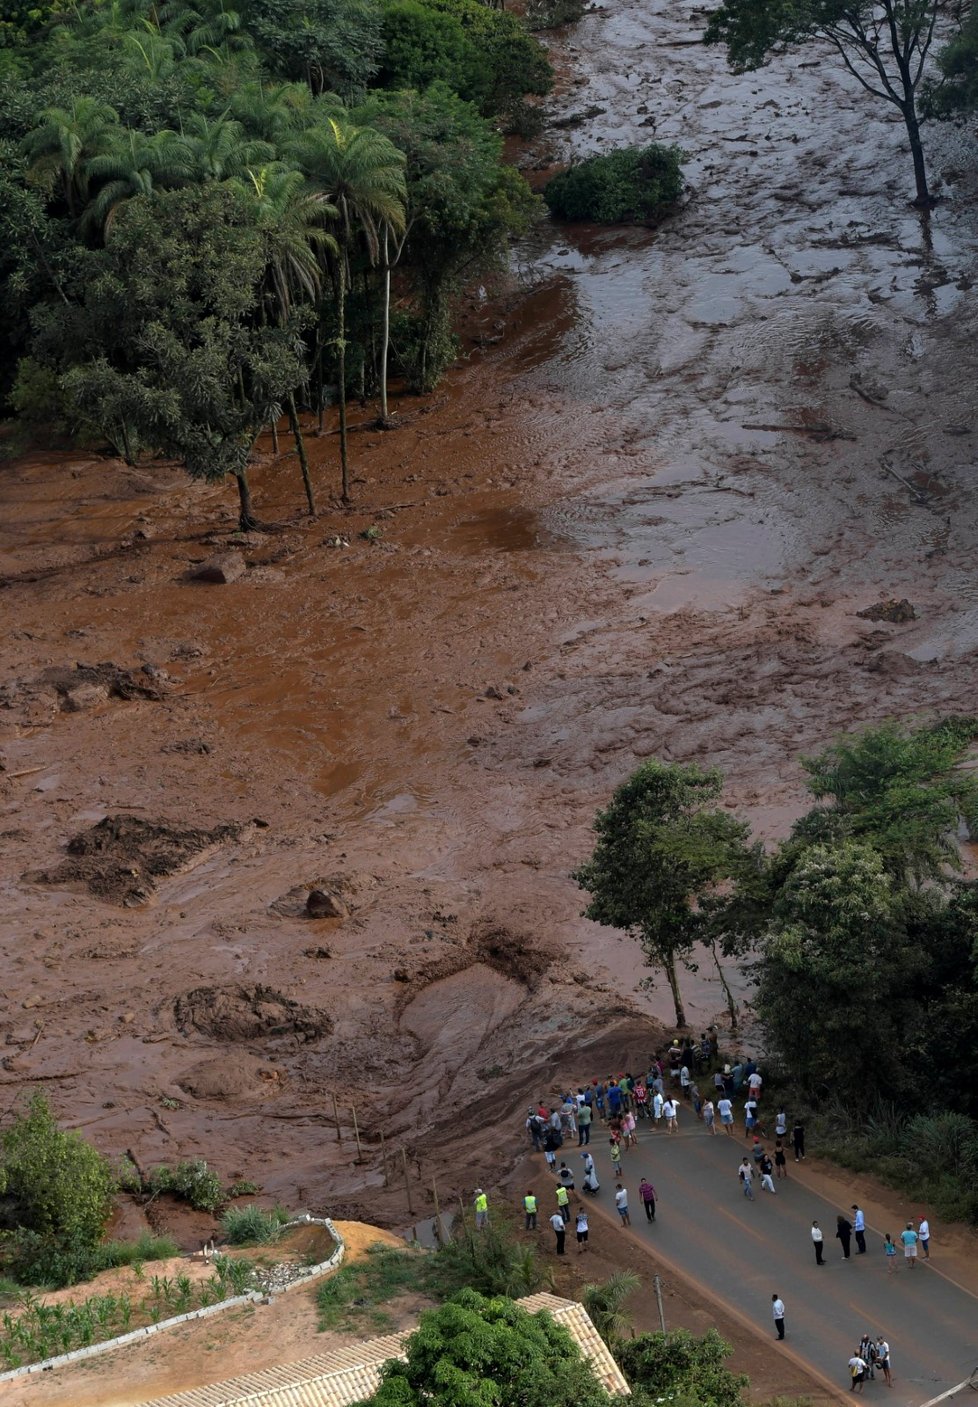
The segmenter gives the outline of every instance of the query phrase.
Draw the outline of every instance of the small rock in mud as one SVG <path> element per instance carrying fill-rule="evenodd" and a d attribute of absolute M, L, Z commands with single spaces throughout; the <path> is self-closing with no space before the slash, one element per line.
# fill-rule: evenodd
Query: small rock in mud
<path fill-rule="evenodd" d="M 342 899 L 332 893 L 319 889 L 314 889 L 309 894 L 306 901 L 305 910 L 307 916 L 312 919 L 329 918 L 346 918 L 349 914 L 349 909 Z"/>
<path fill-rule="evenodd" d="M 110 691 L 102 684 L 86 683 L 69 690 L 62 697 L 62 709 L 67 712 L 82 712 L 94 708 L 108 700 Z"/>
<path fill-rule="evenodd" d="M 243 575 L 247 569 L 245 559 L 238 551 L 217 554 L 192 571 L 192 579 L 217 584 L 229 584 Z"/>
<path fill-rule="evenodd" d="M 165 754 L 210 754 L 212 750 L 211 745 L 199 738 L 190 738 L 178 740 L 165 744 L 161 748 L 161 752 Z"/>
<path fill-rule="evenodd" d="M 183 1035 L 198 1034 L 224 1042 L 273 1041 L 277 1038 L 286 1038 L 291 1048 L 297 1040 L 308 1043 L 329 1034 L 332 1028 L 331 1018 L 322 1010 L 302 1005 L 273 988 L 257 985 L 253 987 L 234 986 L 201 987 L 175 999 L 173 1009 L 176 1026 Z"/>
<path fill-rule="evenodd" d="M 175 660 L 190 660 L 202 657 L 206 652 L 203 646 L 197 642 L 192 641 L 178 642 L 173 648 L 171 658 Z"/>
<path fill-rule="evenodd" d="M 61 700 L 61 707 L 68 711 L 76 711 L 89 707 L 110 697 L 126 700 L 142 699 L 159 702 L 165 695 L 166 675 L 153 675 L 142 669 L 137 673 L 111 662 L 103 662 L 92 666 L 77 663 L 73 666 L 57 666 L 45 669 L 36 682 L 38 686 L 54 690 Z M 90 691 L 101 691 L 100 696 Z"/>
<path fill-rule="evenodd" d="M 330 948 L 324 945 L 319 945 L 314 947 L 308 947 L 303 950 L 303 955 L 308 958 L 317 960 L 328 959 L 332 958 L 332 952 Z"/>
<path fill-rule="evenodd" d="M 157 879 L 179 872 L 212 847 L 238 837 L 239 825 L 227 824 L 208 830 L 173 826 L 124 815 L 111 815 L 70 839 L 66 848 L 68 858 L 52 870 L 25 875 L 30 882 L 53 884 L 83 883 L 95 897 L 126 906 L 145 902 L 151 895 Z"/>
<path fill-rule="evenodd" d="M 892 599 L 874 604 L 862 610 L 856 612 L 857 617 L 873 621 L 883 621 L 896 624 L 907 623 L 916 620 L 916 614 L 913 606 L 905 597 L 898 600 Z"/>
<path fill-rule="evenodd" d="M 492 700 L 502 700 L 504 696 L 498 687 L 491 685 L 484 690 L 483 697 Z"/>

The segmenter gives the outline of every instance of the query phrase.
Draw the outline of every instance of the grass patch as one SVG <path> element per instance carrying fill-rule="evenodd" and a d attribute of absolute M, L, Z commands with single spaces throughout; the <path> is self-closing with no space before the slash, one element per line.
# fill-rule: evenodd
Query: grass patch
<path fill-rule="evenodd" d="M 228 1207 L 221 1217 L 222 1228 L 231 1245 L 266 1245 L 278 1240 L 283 1226 L 289 1219 L 289 1213 L 279 1206 L 269 1212 L 253 1204 L 243 1207 Z"/>
<path fill-rule="evenodd" d="M 409 1249 L 401 1250 L 379 1244 L 370 1247 L 365 1258 L 351 1265 L 344 1266 L 321 1285 L 317 1293 L 320 1331 L 369 1325 L 371 1329 L 381 1332 L 393 1328 L 393 1321 L 383 1306 L 399 1295 L 410 1292 L 427 1293 L 433 1257 Z"/>
<path fill-rule="evenodd" d="M 169 1236 L 155 1236 L 149 1232 L 145 1232 L 135 1241 L 109 1241 L 99 1247 L 99 1259 L 104 1262 L 103 1268 L 107 1269 L 172 1258 L 180 1254 L 179 1245 Z"/>

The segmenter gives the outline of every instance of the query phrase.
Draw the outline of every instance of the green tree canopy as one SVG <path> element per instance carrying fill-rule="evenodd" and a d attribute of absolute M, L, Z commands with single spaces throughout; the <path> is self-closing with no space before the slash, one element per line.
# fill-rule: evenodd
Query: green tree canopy
<path fill-rule="evenodd" d="M 939 81 L 925 84 L 924 105 L 927 116 L 943 118 L 962 112 L 974 112 L 978 107 L 978 8 L 972 5 L 968 10 L 958 34 L 937 53 L 937 62 L 941 77 Z"/>
<path fill-rule="evenodd" d="M 622 1343 L 619 1350 L 619 1362 L 631 1386 L 641 1391 L 646 1401 L 678 1398 L 707 1407 L 743 1407 L 748 1400 L 749 1382 L 747 1376 L 735 1374 L 725 1367 L 725 1360 L 733 1351 L 715 1329 L 699 1337 L 685 1330 L 662 1333 L 643 1334 Z"/>
<path fill-rule="evenodd" d="M 973 833 L 978 833 L 978 771 L 965 764 L 970 746 L 978 739 L 978 717 L 954 717 L 932 725 L 909 727 L 891 721 L 841 739 L 815 757 L 802 759 L 810 790 L 822 805 L 807 814 L 795 827 L 794 836 L 803 841 L 831 841 L 848 837 L 868 841 L 883 858 L 891 874 L 901 880 L 918 884 L 940 882 L 961 865 L 956 833 L 962 820 Z"/>
<path fill-rule="evenodd" d="M 7 1196 L 13 1199 L 19 1224 L 28 1229 L 78 1241 L 93 1246 L 99 1241 L 115 1185 L 108 1162 L 78 1134 L 61 1129 L 43 1096 L 35 1095 L 26 1109 L 2 1135 L 0 1171 Z"/>
<path fill-rule="evenodd" d="M 591 857 L 572 876 L 592 895 L 584 915 L 601 924 L 630 931 L 639 938 L 649 966 L 664 970 L 674 998 L 677 1025 L 685 1026 L 685 1014 L 678 983 L 677 962 L 686 960 L 695 942 L 702 936 L 709 942 L 702 907 L 716 896 L 719 887 L 755 872 L 759 854 L 749 843 L 749 827 L 728 813 L 709 805 L 721 796 L 721 773 L 687 765 L 650 761 L 641 765 L 614 793 L 608 808 L 597 813 L 593 827 L 598 839 Z"/>
<path fill-rule="evenodd" d="M 383 1366 L 381 1384 L 369 1401 L 373 1407 L 507 1407 L 514 1402 L 523 1407 L 610 1407 L 611 1400 L 568 1332 L 545 1313 L 533 1315 L 508 1298 L 487 1298 L 472 1290 L 464 1290 L 438 1308 L 423 1312 L 418 1329 L 407 1340 L 406 1361 L 392 1360 Z"/>

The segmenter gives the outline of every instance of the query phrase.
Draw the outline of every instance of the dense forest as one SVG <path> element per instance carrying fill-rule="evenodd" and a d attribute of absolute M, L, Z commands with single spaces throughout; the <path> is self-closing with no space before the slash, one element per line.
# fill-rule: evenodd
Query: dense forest
<path fill-rule="evenodd" d="M 454 355 L 453 300 L 465 283 L 504 261 L 509 241 L 535 216 L 538 204 L 521 176 L 502 160 L 503 132 L 533 126 L 531 99 L 547 93 L 553 77 L 543 47 L 516 15 L 469 0 L 249 0 L 234 10 L 217 0 L 114 0 L 75 7 L 35 6 L 17 1 L 0 10 L 0 284 L 5 335 L 0 347 L 0 401 L 31 433 L 105 444 L 132 464 L 142 452 L 174 455 L 198 478 L 237 478 L 243 526 L 252 522 L 246 467 L 259 431 L 287 414 L 313 512 L 300 419 L 338 404 L 342 495 L 349 497 L 346 397 L 376 397 L 381 418 L 388 418 L 388 369 L 415 391 L 431 390 Z"/>

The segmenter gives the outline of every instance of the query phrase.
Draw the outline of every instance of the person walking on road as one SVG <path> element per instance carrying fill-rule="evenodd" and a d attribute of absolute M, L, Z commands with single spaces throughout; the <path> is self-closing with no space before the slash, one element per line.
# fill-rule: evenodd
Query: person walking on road
<path fill-rule="evenodd" d="M 656 1206 L 656 1194 L 654 1186 L 649 1182 L 647 1178 L 643 1177 L 639 1185 L 639 1194 L 643 1204 L 648 1222 L 655 1222 Z"/>
<path fill-rule="evenodd" d="M 812 1220 L 811 1237 L 813 1244 L 816 1264 L 820 1266 L 824 1264 L 823 1255 L 823 1234 L 820 1228 L 817 1220 Z"/>
<path fill-rule="evenodd" d="M 738 1170 L 738 1177 L 742 1184 L 743 1188 L 743 1195 L 749 1200 L 754 1201 L 752 1186 L 753 1172 L 749 1159 L 745 1156 Z"/>
<path fill-rule="evenodd" d="M 843 1259 L 848 1261 L 850 1258 L 852 1223 L 841 1214 L 837 1216 L 837 1227 L 836 1236 L 839 1240 L 841 1244 Z"/>
<path fill-rule="evenodd" d="M 857 1249 L 856 1254 L 866 1254 L 865 1227 L 865 1220 L 863 1210 L 856 1204 L 852 1204 L 851 1209 L 854 1213 L 853 1222 L 853 1228 Z"/>
<path fill-rule="evenodd" d="M 475 1224 L 476 1230 L 482 1230 L 486 1228 L 489 1222 L 488 1199 L 482 1188 L 475 1188 L 474 1200 Z"/>
<path fill-rule="evenodd" d="M 800 1121 L 796 1121 L 793 1128 L 792 1135 L 792 1139 L 794 1151 L 795 1161 L 800 1161 L 805 1159 L 805 1131 L 804 1124 Z"/>
<path fill-rule="evenodd" d="M 772 1295 L 772 1312 L 778 1340 L 783 1340 L 785 1336 L 784 1318 L 785 1312 L 785 1308 L 783 1300 L 776 1293 Z"/>
<path fill-rule="evenodd" d="M 675 1098 L 673 1097 L 665 1101 L 663 1112 L 666 1120 L 666 1129 L 668 1133 L 678 1133 L 678 1104 Z"/>
<path fill-rule="evenodd" d="M 556 1191 L 557 1210 L 564 1220 L 565 1227 L 569 1223 L 570 1217 L 569 1194 L 567 1189 L 563 1186 L 557 1186 Z"/>
<path fill-rule="evenodd" d="M 862 1392 L 864 1388 L 867 1365 L 858 1353 L 854 1353 L 849 1362 L 850 1376 L 851 1380 L 850 1391 Z"/>
<path fill-rule="evenodd" d="M 772 1194 L 776 1195 L 776 1190 L 772 1174 L 773 1172 L 773 1164 L 766 1154 L 761 1160 L 758 1166 L 761 1177 L 761 1187 Z"/>
<path fill-rule="evenodd" d="M 627 1192 L 620 1182 L 616 1185 L 615 1201 L 616 1207 L 621 1219 L 621 1223 L 623 1227 L 630 1225 L 630 1220 L 628 1208 L 628 1199 Z"/>
<path fill-rule="evenodd" d="M 915 1267 L 917 1256 L 918 1233 L 914 1230 L 912 1222 L 908 1221 L 906 1227 L 900 1238 L 904 1247 L 904 1252 L 907 1268 L 911 1270 Z"/>
<path fill-rule="evenodd" d="M 592 1112 L 589 1104 L 584 1104 L 579 1109 L 577 1114 L 578 1142 L 578 1147 L 589 1145 L 592 1119 Z"/>
<path fill-rule="evenodd" d="M 523 1201 L 525 1217 L 525 1230 L 537 1230 L 537 1199 L 532 1190 L 528 1190 L 524 1197 Z"/>
<path fill-rule="evenodd" d="M 587 1252 L 588 1233 L 589 1229 L 587 1215 L 585 1210 L 582 1205 L 578 1210 L 576 1218 L 576 1236 L 578 1247 L 578 1253 L 581 1254 Z"/>
<path fill-rule="evenodd" d="M 702 1113 L 703 1121 L 711 1137 L 716 1135 L 715 1118 L 715 1109 L 714 1102 L 709 1099 L 704 1102 Z"/>
<path fill-rule="evenodd" d="M 890 1350 L 889 1344 L 881 1334 L 877 1339 L 876 1346 L 876 1362 L 882 1372 L 887 1386 L 892 1388 L 893 1382 L 891 1373 Z"/>
<path fill-rule="evenodd" d="M 920 1249 L 925 1260 L 929 1260 L 929 1241 L 930 1237 L 929 1222 L 924 1216 L 918 1219 L 918 1233 Z"/>
<path fill-rule="evenodd" d="M 621 1175 L 621 1164 L 622 1156 L 620 1143 L 613 1137 L 609 1139 L 610 1149 L 610 1154 L 613 1172 L 613 1176 L 617 1177 Z"/>
<path fill-rule="evenodd" d="M 717 1101 L 717 1111 L 720 1116 L 721 1123 L 727 1136 L 732 1137 L 734 1119 L 732 1101 L 725 1093 L 724 1096 Z"/>
<path fill-rule="evenodd" d="M 553 1214 L 550 1218 L 550 1223 L 556 1238 L 556 1254 L 562 1256 L 565 1254 L 565 1246 L 566 1224 L 559 1211 Z"/>
<path fill-rule="evenodd" d="M 774 1156 L 774 1160 L 776 1171 L 776 1175 L 778 1179 L 787 1178 L 785 1149 L 781 1137 L 776 1140 Z"/>
<path fill-rule="evenodd" d="M 889 1233 L 886 1233 L 884 1240 L 884 1252 L 886 1257 L 887 1271 L 888 1275 L 894 1273 L 897 1249 L 891 1238 Z"/>

